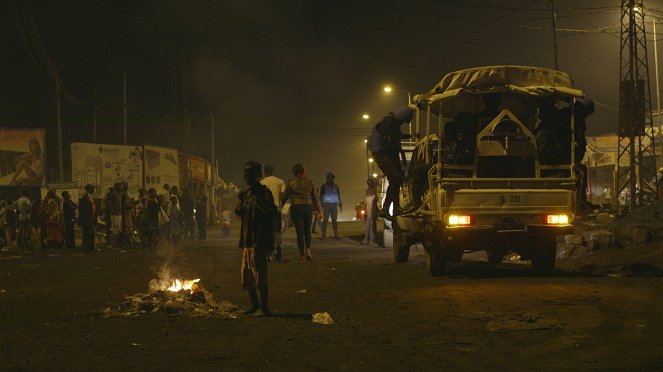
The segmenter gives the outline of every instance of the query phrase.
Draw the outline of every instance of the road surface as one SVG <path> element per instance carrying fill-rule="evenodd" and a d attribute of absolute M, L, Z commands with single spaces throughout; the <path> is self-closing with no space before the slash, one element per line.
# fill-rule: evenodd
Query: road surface
<path fill-rule="evenodd" d="M 314 239 L 312 263 L 300 263 L 291 230 L 286 233 L 285 260 L 269 264 L 271 304 L 275 317 L 243 316 L 233 320 L 147 315 L 131 318 L 102 318 L 102 309 L 120 302 L 127 295 L 144 292 L 159 267 L 167 262 L 172 271 L 186 277 L 197 277 L 214 298 L 246 306 L 249 300 L 239 285 L 240 250 L 236 247 L 237 236 L 222 238 L 218 229 L 210 230 L 210 241 L 184 244 L 167 258 L 155 251 L 140 249 L 112 250 L 90 253 L 49 250 L 34 252 L 3 252 L 0 256 L 0 368 L 7 370 L 305 370 L 315 371 L 371 370 L 663 370 L 663 278 L 596 276 L 557 270 L 553 277 L 534 277 L 528 265 L 504 263 L 493 269 L 483 260 L 469 260 L 451 267 L 448 276 L 433 278 L 425 273 L 422 249 L 413 250 L 409 263 L 394 264 L 390 250 L 375 246 L 367 247 L 358 244 L 363 228 L 362 223 L 350 222 L 341 224 L 341 241 Z M 336 323 L 331 325 L 313 323 L 310 314 L 327 311 Z"/>

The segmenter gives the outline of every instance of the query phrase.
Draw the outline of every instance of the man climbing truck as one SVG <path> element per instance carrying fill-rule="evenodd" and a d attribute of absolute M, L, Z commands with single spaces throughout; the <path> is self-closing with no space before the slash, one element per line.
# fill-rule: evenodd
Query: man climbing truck
<path fill-rule="evenodd" d="M 421 135 L 413 152 L 405 183 L 400 193 L 400 204 L 414 206 L 397 217 L 393 230 L 393 251 L 396 262 L 407 261 L 411 244 L 422 243 L 426 253 L 426 269 L 432 275 L 444 275 L 447 262 L 459 262 L 465 252 L 486 251 L 491 264 L 499 264 L 507 253 L 517 252 L 523 260 L 530 260 L 536 273 L 549 274 L 554 270 L 556 254 L 556 236 L 569 233 L 573 229 L 572 222 L 580 203 L 576 168 L 581 159 L 575 159 L 576 126 L 573 113 L 576 100 L 584 97 L 583 91 L 574 88 L 571 77 L 566 73 L 537 67 L 515 66 L 489 66 L 448 73 L 432 90 L 415 96 L 415 132 Z"/>

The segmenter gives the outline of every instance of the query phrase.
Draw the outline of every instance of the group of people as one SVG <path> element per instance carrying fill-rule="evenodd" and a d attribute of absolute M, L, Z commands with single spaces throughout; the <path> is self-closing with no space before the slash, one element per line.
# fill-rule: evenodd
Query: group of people
<path fill-rule="evenodd" d="M 96 231 L 99 224 L 98 215 L 104 221 L 106 242 L 116 247 L 126 247 L 141 244 L 147 247 L 153 247 L 167 240 L 177 245 L 182 239 L 199 240 L 206 240 L 207 224 L 207 199 L 204 194 L 195 201 L 186 187 L 180 193 L 177 186 L 169 187 L 165 185 L 163 194 L 157 194 L 156 189 L 139 190 L 138 198 L 133 198 L 128 195 L 128 183 L 116 183 L 97 204 L 94 198 L 94 186 L 89 184 L 84 187 L 85 193 L 77 202 L 73 200 L 69 192 L 63 191 L 59 197 L 54 189 L 49 190 L 43 200 L 31 200 L 29 191 L 25 189 L 17 200 L 0 201 L 0 220 L 3 232 L 4 249 L 9 249 L 15 245 L 22 249 L 47 248 L 76 248 L 75 230 L 76 222 L 82 227 L 82 249 L 91 250 L 95 249 Z"/>
<path fill-rule="evenodd" d="M 264 170 L 264 177 L 258 181 L 270 191 L 275 207 L 279 211 L 278 217 L 274 222 L 275 252 L 275 259 L 280 260 L 282 256 L 281 223 L 281 209 L 286 202 L 290 202 L 290 214 L 296 233 L 301 262 L 311 261 L 312 257 L 311 246 L 312 235 L 319 220 L 321 229 L 321 240 L 326 238 L 328 222 L 331 218 L 333 233 L 332 239 L 340 239 L 337 220 L 338 212 L 342 210 L 342 203 L 339 186 L 335 183 L 335 175 L 329 171 L 326 176 L 326 182 L 318 189 L 312 179 L 307 176 L 305 168 L 302 164 L 295 164 L 292 169 L 294 177 L 287 182 L 273 175 L 274 169 L 272 165 L 265 165 Z"/>
<path fill-rule="evenodd" d="M 15 200 L 9 199 L 5 201 L 0 201 L 0 217 L 2 232 L 3 249 L 8 250 L 15 246 L 23 250 L 38 248 L 75 248 L 73 220 L 76 212 L 76 204 L 72 201 L 69 192 L 63 191 L 59 197 L 54 189 L 50 189 L 43 200 L 37 199 L 32 201 L 29 190 L 24 190 L 19 198 Z"/>
<path fill-rule="evenodd" d="M 102 201 L 103 218 L 106 226 L 106 235 L 107 241 L 120 247 L 127 244 L 132 245 L 139 239 L 144 246 L 153 247 L 164 241 L 169 241 L 174 244 L 178 244 L 182 239 L 195 240 L 206 240 L 207 222 L 207 196 L 201 195 L 195 202 L 187 187 L 183 188 L 181 192 L 177 186 L 163 185 L 163 193 L 157 193 L 156 188 L 140 189 L 136 200 L 128 196 L 127 189 L 127 184 L 118 183 L 108 190 Z M 137 238 L 133 235 L 137 233 Z"/>

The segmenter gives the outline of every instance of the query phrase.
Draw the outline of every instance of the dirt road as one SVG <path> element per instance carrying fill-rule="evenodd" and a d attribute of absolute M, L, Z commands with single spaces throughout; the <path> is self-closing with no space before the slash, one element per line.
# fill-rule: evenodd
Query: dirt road
<path fill-rule="evenodd" d="M 105 251 L 86 254 L 63 251 L 44 251 L 37 253 L 1 253 L 0 260 L 0 369 L 12 370 L 494 370 L 663 370 L 663 279 L 643 277 L 620 278 L 583 275 L 558 269 L 554 277 L 533 278 L 528 265 L 506 263 L 491 269 L 485 261 L 470 261 L 451 267 L 448 277 L 432 278 L 424 272 L 423 250 L 413 251 L 408 264 L 393 264 L 389 249 L 359 246 L 356 240 L 362 229 L 361 224 L 347 223 L 342 226 L 342 241 L 314 241 L 314 261 L 304 264 L 298 262 L 291 231 L 286 236 L 285 261 L 270 263 L 270 288 L 274 317 L 245 316 L 232 320 L 155 316 L 103 319 L 100 311 L 121 301 L 126 295 L 144 292 L 164 258 L 149 250 Z M 172 269 L 185 277 L 198 277 L 217 300 L 225 300 L 245 306 L 248 301 L 239 284 L 238 270 L 240 255 L 235 238 L 221 238 L 216 230 L 210 231 L 211 241 L 179 247 L 169 263 Z M 322 325 L 311 322 L 311 313 L 329 312 L 336 324 Z"/>

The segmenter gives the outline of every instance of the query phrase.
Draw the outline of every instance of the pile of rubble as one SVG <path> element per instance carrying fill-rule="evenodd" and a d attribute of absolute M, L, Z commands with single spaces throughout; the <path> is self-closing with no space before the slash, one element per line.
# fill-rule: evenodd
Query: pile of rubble
<path fill-rule="evenodd" d="M 202 317 L 210 317 L 226 319 L 234 319 L 241 315 L 243 309 L 236 305 L 226 301 L 218 302 L 214 301 L 211 294 L 197 284 L 190 290 L 183 289 L 178 291 L 164 290 L 158 290 L 146 294 L 142 293 L 128 296 L 118 304 L 104 309 L 103 314 L 104 318 L 123 317 L 132 317 L 149 314 L 156 315 Z"/>
<path fill-rule="evenodd" d="M 563 237 L 558 240 L 557 259 L 557 266 L 563 269 L 595 275 L 621 276 L 637 276 L 658 277 L 663 276 L 663 201 L 658 201 L 649 205 L 641 207 L 624 216 L 620 217 L 606 213 L 601 213 L 585 218 L 576 225 L 575 233 Z"/>
<path fill-rule="evenodd" d="M 658 240 L 663 240 L 663 200 L 658 200 L 648 205 L 637 208 L 628 214 L 616 220 L 609 226 L 609 230 L 615 234 L 618 241 L 636 244 Z"/>

